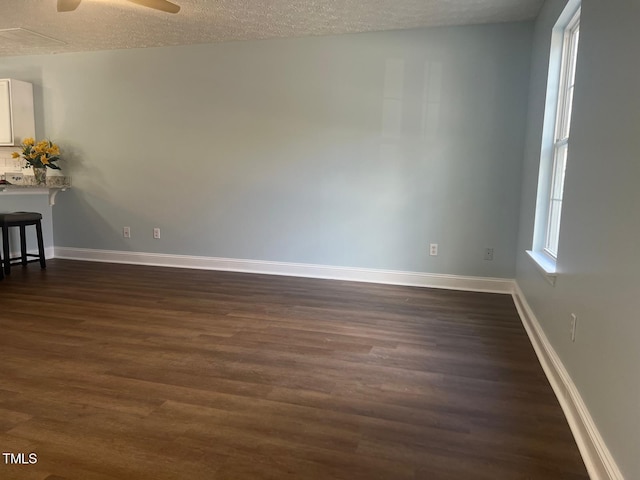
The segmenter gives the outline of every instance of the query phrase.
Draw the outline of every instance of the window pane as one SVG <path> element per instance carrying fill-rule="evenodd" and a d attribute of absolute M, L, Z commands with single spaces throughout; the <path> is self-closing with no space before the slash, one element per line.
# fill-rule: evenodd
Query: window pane
<path fill-rule="evenodd" d="M 555 257 L 557 256 L 559 235 L 561 210 L 562 202 L 561 200 L 551 200 L 550 213 L 546 244 L 545 248 Z"/>
<path fill-rule="evenodd" d="M 573 93 L 574 87 L 572 86 L 568 89 L 565 103 L 565 107 L 564 120 L 562 130 L 563 130 L 560 134 L 560 138 L 567 138 L 569 137 L 571 121 L 572 113 L 573 97 Z"/>
<path fill-rule="evenodd" d="M 564 144 L 555 149 L 554 167 L 552 180 L 551 199 L 554 200 L 562 200 L 563 196 L 564 183 L 566 166 L 566 162 L 568 149 L 568 145 Z"/>
<path fill-rule="evenodd" d="M 579 25 L 574 32 L 571 41 L 571 49 L 570 58 L 571 72 L 570 70 L 568 85 L 573 85 L 575 80 L 576 63 L 578 46 L 579 36 Z"/>
<path fill-rule="evenodd" d="M 577 30 L 566 39 L 566 44 L 563 50 L 563 77 L 561 81 L 559 96 L 559 103 L 557 115 L 557 138 L 567 138 L 569 134 L 571 119 L 573 99 L 575 75 L 576 69 L 578 32 Z"/>

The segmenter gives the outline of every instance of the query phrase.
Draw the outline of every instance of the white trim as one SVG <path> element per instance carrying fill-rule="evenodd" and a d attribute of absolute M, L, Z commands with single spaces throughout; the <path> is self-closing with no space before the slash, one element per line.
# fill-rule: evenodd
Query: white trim
<path fill-rule="evenodd" d="M 563 364 L 547 338 L 544 332 L 518 284 L 515 281 L 513 299 L 523 324 L 540 362 L 564 412 L 579 449 L 588 472 L 592 480 L 625 480 L 598 430 L 577 388 Z"/>
<path fill-rule="evenodd" d="M 581 6 L 581 0 L 568 0 L 562 12 L 555 23 L 551 33 L 547 78 L 544 102 L 544 115 L 540 140 L 540 159 L 537 186 L 535 215 L 534 228 L 532 240 L 532 249 L 542 251 L 543 247 L 548 245 L 547 237 L 551 202 L 553 169 L 554 164 L 556 136 L 556 120 L 558 108 L 561 103 L 560 93 L 563 68 L 562 54 L 564 46 L 565 29 Z"/>
<path fill-rule="evenodd" d="M 550 184 L 545 235 L 544 250 L 555 259 L 557 257 L 558 239 L 561 226 L 561 214 L 563 198 L 563 188 L 565 181 L 565 171 L 569 153 L 569 142 L 570 134 L 569 127 L 572 116 L 572 103 L 573 93 L 571 89 L 575 82 L 575 69 L 577 61 L 578 35 L 580 23 L 580 8 L 578 8 L 573 15 L 563 31 L 562 50 L 560 63 L 561 67 L 555 118 L 554 122 L 553 159 L 549 180 Z M 553 212 L 559 203 L 560 207 L 555 218 Z M 555 236 L 556 240 L 555 245 L 552 245 L 552 240 Z"/>
<path fill-rule="evenodd" d="M 45 259 L 51 259 L 55 258 L 55 251 L 53 246 L 48 246 L 46 247 L 45 248 Z M 22 254 L 21 253 L 18 249 L 17 251 L 12 249 L 11 251 L 10 249 L 10 256 L 13 258 L 18 257 Z M 36 255 L 38 254 L 38 250 L 36 249 L 27 249 L 27 253 L 29 254 Z"/>
<path fill-rule="evenodd" d="M 54 186 L 42 187 L 32 186 L 10 185 L 0 185 L 0 194 L 5 195 L 48 195 L 49 201 L 49 206 L 54 206 L 56 197 L 59 192 L 68 190 L 70 186 Z"/>
<path fill-rule="evenodd" d="M 253 273 L 339 280 L 460 290 L 508 294 L 513 292 L 513 279 L 463 276 L 347 267 L 254 260 L 164 254 L 137 252 L 130 252 L 61 247 L 55 247 L 55 258 L 102 262 L 185 268 Z"/>
<path fill-rule="evenodd" d="M 555 285 L 557 274 L 557 265 L 556 261 L 547 255 L 543 252 L 528 250 L 526 252 L 533 261 L 538 269 L 543 275 L 548 282 L 552 285 Z"/>

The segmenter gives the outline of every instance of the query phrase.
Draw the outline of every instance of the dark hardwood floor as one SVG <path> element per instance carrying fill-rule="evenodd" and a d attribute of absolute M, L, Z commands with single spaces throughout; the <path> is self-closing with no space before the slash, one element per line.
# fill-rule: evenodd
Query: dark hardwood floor
<path fill-rule="evenodd" d="M 14 453 L 37 453 L 37 464 L 23 465 L 0 463 L 0 479 L 76 480 L 361 479 L 516 479 L 567 480 L 588 478 L 565 418 L 535 356 L 509 295 L 502 295 L 244 274 L 51 260 L 45 272 L 34 266 L 12 269 L 11 276 L 0 283 L 0 451 Z"/>

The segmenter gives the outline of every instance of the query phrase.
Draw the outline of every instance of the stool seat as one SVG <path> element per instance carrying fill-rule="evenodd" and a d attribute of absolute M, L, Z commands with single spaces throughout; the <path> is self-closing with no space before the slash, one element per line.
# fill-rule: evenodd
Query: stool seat
<path fill-rule="evenodd" d="M 9 226 L 19 226 L 20 223 L 27 222 L 29 223 L 39 221 L 42 219 L 42 215 L 40 213 L 32 212 L 15 212 L 13 213 L 0 213 L 0 227 L 6 223 L 8 227 Z"/>
<path fill-rule="evenodd" d="M 39 262 L 42 269 L 46 268 L 43 237 L 41 224 L 42 214 L 35 212 L 15 212 L 11 213 L 0 213 L 0 227 L 2 230 L 3 258 L 0 258 L 0 263 L 3 267 L 4 275 L 10 275 L 11 265 L 20 265 L 25 266 L 29 263 L 35 262 Z M 21 256 L 13 258 L 10 257 L 9 232 L 10 227 L 19 227 L 20 233 L 20 248 Z M 27 253 L 26 230 L 26 226 L 35 226 L 36 230 L 38 247 L 38 255 Z M 35 257 L 35 260 L 28 260 L 28 257 Z"/>

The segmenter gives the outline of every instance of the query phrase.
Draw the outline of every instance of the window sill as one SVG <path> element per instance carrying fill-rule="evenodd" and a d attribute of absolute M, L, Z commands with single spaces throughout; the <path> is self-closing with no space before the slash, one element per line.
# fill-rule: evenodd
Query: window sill
<path fill-rule="evenodd" d="M 556 266 L 556 262 L 548 256 L 541 252 L 528 250 L 526 252 L 535 264 L 538 269 L 543 275 L 547 281 L 550 285 L 555 285 L 557 274 Z"/>

